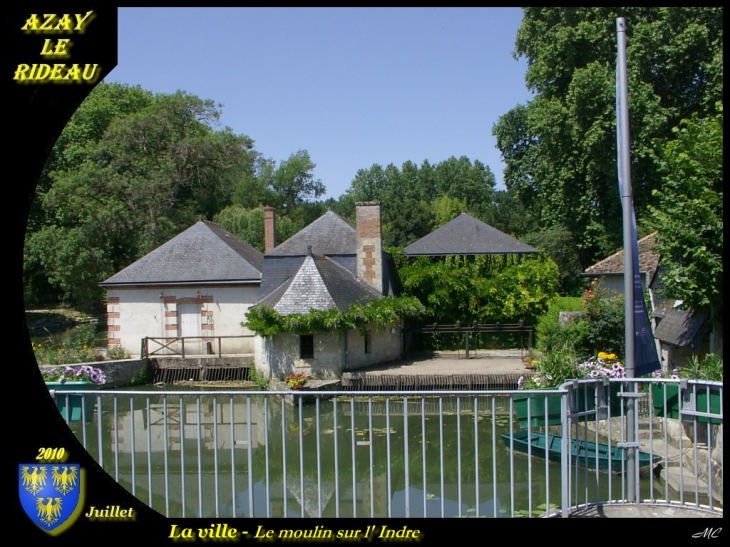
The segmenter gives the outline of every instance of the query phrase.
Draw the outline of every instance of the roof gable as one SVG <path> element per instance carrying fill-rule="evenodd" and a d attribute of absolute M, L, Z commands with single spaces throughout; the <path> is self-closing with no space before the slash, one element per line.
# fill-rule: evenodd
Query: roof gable
<path fill-rule="evenodd" d="M 657 231 L 637 241 L 637 245 L 639 256 L 639 268 L 640 272 L 649 274 L 650 281 L 657 270 L 660 258 L 660 255 L 654 251 L 656 241 Z M 585 270 L 585 274 L 591 275 L 624 274 L 624 251 L 621 250 Z"/>
<path fill-rule="evenodd" d="M 268 253 L 267 256 L 303 256 L 307 254 L 307 248 L 311 245 L 313 253 L 319 255 L 355 255 L 357 246 L 355 228 L 346 220 L 330 210 Z"/>
<path fill-rule="evenodd" d="M 216 224 L 205 221 L 200 221 L 100 284 L 101 286 L 162 284 L 179 283 L 209 283 L 260 282 L 263 263 L 263 254 L 257 250 Z"/>
<path fill-rule="evenodd" d="M 345 313 L 353 303 L 375 299 L 381 297 L 376 290 L 358 279 L 348 270 L 326 257 L 306 256 L 296 273 L 258 302 L 256 306 L 267 306 L 282 315 L 305 314 L 313 309 L 323 311 L 335 308 Z"/>
<path fill-rule="evenodd" d="M 664 317 L 656 328 L 654 336 L 656 339 L 669 344 L 694 350 L 698 347 L 702 339 L 707 334 L 710 325 L 707 322 L 707 316 L 703 314 L 694 314 L 690 312 L 677 309 L 673 309 L 666 313 Z"/>
<path fill-rule="evenodd" d="M 437 256 L 460 255 L 495 254 L 538 253 L 537 250 L 471 216 L 464 212 L 449 222 L 405 248 L 404 252 L 408 256 Z"/>

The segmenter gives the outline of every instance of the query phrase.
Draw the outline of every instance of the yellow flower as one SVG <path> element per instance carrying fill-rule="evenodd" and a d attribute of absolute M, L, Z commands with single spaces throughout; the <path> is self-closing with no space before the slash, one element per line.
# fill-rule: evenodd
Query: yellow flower
<path fill-rule="evenodd" d="M 598 358 L 604 360 L 607 358 L 607 354 L 604 352 L 599 352 L 598 354 Z"/>

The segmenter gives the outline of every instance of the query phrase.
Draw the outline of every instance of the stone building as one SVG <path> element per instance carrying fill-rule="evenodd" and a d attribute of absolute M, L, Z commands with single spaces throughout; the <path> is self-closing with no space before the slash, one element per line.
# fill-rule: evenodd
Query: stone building
<path fill-rule="evenodd" d="M 140 356 L 145 338 L 149 345 L 148 352 L 160 354 L 181 353 L 183 338 L 191 337 L 185 340 L 185 354 L 217 353 L 219 343 L 223 353 L 234 354 L 254 353 L 254 334 L 241 326 L 244 314 L 257 300 L 261 283 L 262 253 L 212 222 L 199 221 L 188 229 L 101 283 L 107 294 L 108 347 L 120 346 L 133 356 Z"/>
<path fill-rule="evenodd" d="M 261 284 L 261 297 L 255 306 L 266 306 L 282 315 L 305 314 L 312 310 L 337 309 L 345 313 L 352 304 L 396 295 L 395 270 L 391 257 L 382 248 L 380 204 L 375 202 L 356 203 L 356 227 L 330 210 L 321 217 L 275 248 L 265 248 Z M 402 354 L 402 324 L 377 326 L 372 325 L 361 331 L 301 334 L 282 333 L 266 337 L 256 337 L 255 365 L 270 378 L 281 378 L 294 372 L 305 372 L 317 378 L 335 378 L 343 372 L 400 358 Z M 265 241 L 268 247 L 275 239 L 275 220 L 272 208 L 265 211 Z"/>

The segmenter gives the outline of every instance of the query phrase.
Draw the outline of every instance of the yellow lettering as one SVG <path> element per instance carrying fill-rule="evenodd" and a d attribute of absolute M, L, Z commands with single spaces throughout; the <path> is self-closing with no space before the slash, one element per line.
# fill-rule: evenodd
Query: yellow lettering
<path fill-rule="evenodd" d="M 44 19 L 42 24 L 37 14 L 32 14 L 20 29 L 27 32 L 33 31 L 45 33 L 74 32 L 84 33 L 88 25 L 94 20 L 96 16 L 92 10 L 84 14 L 73 14 L 73 18 L 68 14 L 64 14 L 61 18 L 56 14 L 43 14 Z"/>
<path fill-rule="evenodd" d="M 39 30 L 46 30 L 50 31 L 53 30 L 51 25 L 52 23 L 56 18 L 56 14 L 44 14 L 45 20 L 41 26 L 40 25 Z"/>
<path fill-rule="evenodd" d="M 68 48 L 73 45 L 69 39 L 59 39 L 54 48 L 53 49 L 52 43 L 52 39 L 46 39 L 43 46 L 41 53 L 42 56 L 51 56 L 62 57 L 67 58 L 70 54 Z"/>
<path fill-rule="evenodd" d="M 81 14 L 75 14 L 76 20 L 77 22 L 75 30 L 76 30 L 82 33 L 85 32 L 86 28 L 96 16 L 92 11 L 87 12 L 82 18 Z"/>
<path fill-rule="evenodd" d="M 39 20 L 36 14 L 32 14 L 30 18 L 28 18 L 25 24 L 21 29 L 25 31 L 38 30 Z"/>
<path fill-rule="evenodd" d="M 56 45 L 54 56 L 68 56 L 69 54 L 68 48 L 72 45 L 70 39 L 59 39 Z"/>
<path fill-rule="evenodd" d="M 62 18 L 59 21 L 54 28 L 54 30 L 59 31 L 59 30 L 72 31 L 73 29 L 73 24 L 69 14 L 64 14 Z"/>
<path fill-rule="evenodd" d="M 66 68 L 64 64 L 54 64 L 54 65 L 49 77 L 50 80 L 59 80 L 63 79 L 62 69 Z"/>
<path fill-rule="evenodd" d="M 42 56 L 47 56 L 54 55 L 53 49 L 51 45 L 52 40 L 50 39 L 46 39 L 43 46 L 41 53 Z"/>
<path fill-rule="evenodd" d="M 81 72 L 79 66 L 75 63 L 68 71 L 63 80 L 67 80 L 80 81 L 81 77 Z"/>
<path fill-rule="evenodd" d="M 28 79 L 27 73 L 31 68 L 26 64 L 20 64 L 17 68 L 15 73 L 14 80 L 24 81 L 24 80 Z"/>
<path fill-rule="evenodd" d="M 100 71 L 96 69 L 98 69 L 98 64 L 91 65 L 87 64 L 84 68 L 83 73 L 83 78 L 86 82 L 90 83 L 94 83 L 98 79 L 100 75 Z M 88 72 L 91 66 L 91 73 Z"/>
<path fill-rule="evenodd" d="M 38 69 L 33 77 L 34 80 L 41 81 L 45 80 L 50 76 L 51 69 L 50 65 L 44 64 L 40 64 L 42 65 L 38 65 Z M 37 65 L 33 65 L 34 68 Z"/>

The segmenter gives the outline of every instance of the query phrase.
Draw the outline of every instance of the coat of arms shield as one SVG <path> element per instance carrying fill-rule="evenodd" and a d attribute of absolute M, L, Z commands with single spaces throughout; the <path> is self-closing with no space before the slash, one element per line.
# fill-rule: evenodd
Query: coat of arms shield
<path fill-rule="evenodd" d="M 82 512 L 84 503 L 85 485 L 85 479 L 84 472 L 78 464 L 57 463 L 49 464 L 19 464 L 19 495 L 22 507 L 31 520 L 39 527 L 51 535 L 60 534 L 71 526 Z"/>

